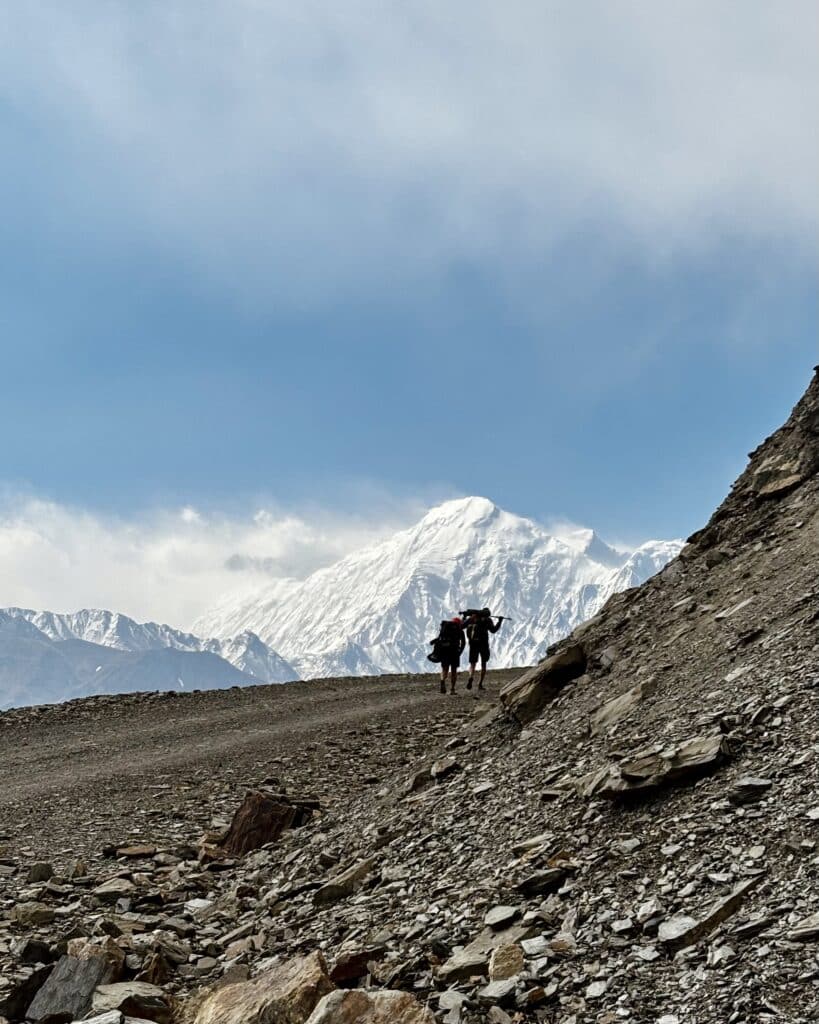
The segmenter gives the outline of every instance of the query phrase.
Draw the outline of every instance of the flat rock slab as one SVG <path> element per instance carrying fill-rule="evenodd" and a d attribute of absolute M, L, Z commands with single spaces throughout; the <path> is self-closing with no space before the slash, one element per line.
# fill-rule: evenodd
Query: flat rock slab
<path fill-rule="evenodd" d="M 788 938 L 792 941 L 814 941 L 819 940 L 819 913 L 815 913 L 799 922 L 788 934 Z"/>
<path fill-rule="evenodd" d="M 171 1024 L 173 1010 L 171 998 L 159 987 L 145 982 L 132 981 L 99 986 L 93 996 L 92 1009 L 100 1014 L 118 1009 L 124 1015 L 152 1021 L 158 1024 Z"/>
<path fill-rule="evenodd" d="M 658 934 L 659 942 L 672 954 L 695 944 L 712 932 L 716 927 L 735 913 L 741 905 L 745 896 L 761 882 L 763 875 L 758 875 L 739 884 L 726 896 L 715 902 L 705 914 L 698 919 L 685 915 L 679 915 L 661 923 Z"/>
<path fill-rule="evenodd" d="M 486 927 L 471 943 L 454 953 L 439 969 L 438 976 L 444 982 L 463 980 L 477 974 L 487 974 L 490 958 L 493 951 L 500 946 L 518 943 L 533 933 L 533 927 L 524 925 L 515 925 L 503 931 L 496 931 Z"/>
<path fill-rule="evenodd" d="M 587 798 L 598 797 L 616 799 L 629 795 L 692 782 L 715 770 L 732 755 L 730 743 L 721 733 L 689 739 L 670 749 L 649 749 L 615 765 L 608 765 L 582 778 L 577 785 L 579 794 Z"/>
<path fill-rule="evenodd" d="M 373 859 L 366 859 L 357 862 L 341 874 L 331 879 L 314 893 L 313 899 L 316 904 L 329 904 L 346 898 L 353 894 L 360 886 L 363 881 L 372 870 L 374 863 Z"/>
<path fill-rule="evenodd" d="M 516 906 L 500 905 L 489 910 L 485 915 L 484 922 L 487 926 L 497 930 L 507 927 L 520 915 L 520 908 Z"/>
<path fill-rule="evenodd" d="M 623 719 L 646 697 L 653 693 L 656 688 L 656 682 L 647 680 L 634 686 L 623 694 L 613 698 L 607 702 L 596 712 L 591 716 L 590 731 L 592 736 L 603 734 Z"/>

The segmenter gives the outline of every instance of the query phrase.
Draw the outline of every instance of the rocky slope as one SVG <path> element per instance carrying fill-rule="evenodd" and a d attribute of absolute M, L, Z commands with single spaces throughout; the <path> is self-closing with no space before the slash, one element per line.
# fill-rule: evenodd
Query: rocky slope
<path fill-rule="evenodd" d="M 680 550 L 681 542 L 651 541 L 632 551 L 615 550 L 590 530 L 574 530 L 555 537 L 531 520 L 504 511 L 485 498 L 474 497 L 447 502 L 429 511 L 418 524 L 287 587 L 280 580 L 256 593 L 227 598 L 194 626 L 205 635 L 225 636 L 249 628 L 290 661 L 304 678 L 390 672 L 424 672 L 429 639 L 436 634 L 439 621 L 462 608 L 487 606 L 512 618 L 495 638 L 493 658 L 498 666 L 527 665 L 541 658 L 549 644 L 566 635 L 573 627 L 596 612 L 615 591 L 640 583 L 665 565 Z"/>
<path fill-rule="evenodd" d="M 749 1024 L 814 1021 L 819 1015 L 819 591 L 819 375 L 784 426 L 758 449 L 724 503 L 671 564 L 641 587 L 613 596 L 599 614 L 558 645 L 541 665 L 511 680 L 475 724 L 446 716 L 409 760 L 369 785 L 338 763 L 325 791 L 301 792 L 295 763 L 264 779 L 231 826 L 212 829 L 197 849 L 196 829 L 179 820 L 174 833 L 142 816 L 109 857 L 72 870 L 67 859 L 57 880 L 16 845 L 3 863 L 0 1013 L 23 1019 L 38 988 L 54 1003 L 65 998 L 65 975 L 78 982 L 91 958 L 116 986 L 85 982 L 88 1006 L 107 1007 L 138 979 L 155 987 L 135 994 L 127 1006 L 158 1021 L 176 1013 L 199 1024 L 298 1021 L 355 1024 L 393 1020 L 557 1024 Z M 239 801 L 233 792 L 210 804 L 228 822 Z M 385 728 L 376 741 L 402 750 L 408 738 Z M 66 947 L 67 936 L 91 937 L 93 950 Z M 377 1008 L 395 1003 L 394 991 L 404 992 L 401 1016 Z M 239 853 L 254 836 L 271 840 L 255 852 Z"/>

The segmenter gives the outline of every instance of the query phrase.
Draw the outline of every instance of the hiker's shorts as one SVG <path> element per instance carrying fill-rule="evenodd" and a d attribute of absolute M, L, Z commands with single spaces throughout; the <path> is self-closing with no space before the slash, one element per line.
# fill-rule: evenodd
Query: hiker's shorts
<path fill-rule="evenodd" d="M 442 648 L 440 654 L 440 661 L 443 672 L 452 669 L 458 669 L 460 666 L 460 651 L 457 649 Z"/>
<path fill-rule="evenodd" d="M 475 664 L 480 660 L 485 663 L 489 661 L 490 657 L 490 651 L 488 643 L 478 644 L 470 644 L 469 651 L 469 658 L 470 664 Z"/>

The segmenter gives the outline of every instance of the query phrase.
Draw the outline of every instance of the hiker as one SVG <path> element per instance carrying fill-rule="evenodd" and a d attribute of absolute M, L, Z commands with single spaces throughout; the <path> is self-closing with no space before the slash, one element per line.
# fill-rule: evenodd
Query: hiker
<path fill-rule="evenodd" d="M 431 659 L 439 661 L 441 666 L 440 691 L 443 695 L 447 692 L 446 688 L 447 676 L 451 677 L 451 684 L 450 693 L 455 693 L 460 657 L 466 645 L 466 639 L 461 618 L 456 616 L 450 620 L 441 620 L 439 634 L 433 642 L 433 652 Z"/>
<path fill-rule="evenodd" d="M 466 629 L 469 640 L 469 676 L 466 689 L 471 690 L 473 686 L 476 668 L 479 658 L 481 663 L 480 675 L 478 685 L 478 690 L 484 690 L 484 681 L 490 656 L 489 633 L 496 633 L 502 624 L 503 616 L 492 616 L 490 608 L 485 608 L 478 610 L 469 610 L 467 620 Z"/>

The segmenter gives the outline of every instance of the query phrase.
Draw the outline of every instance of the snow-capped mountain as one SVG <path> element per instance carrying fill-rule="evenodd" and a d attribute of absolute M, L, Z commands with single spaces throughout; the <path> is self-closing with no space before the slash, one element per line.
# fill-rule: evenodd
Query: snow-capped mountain
<path fill-rule="evenodd" d="M 284 657 L 305 677 L 427 671 L 428 642 L 441 620 L 466 607 L 488 607 L 511 618 L 494 638 L 494 665 L 503 666 L 531 664 L 544 655 L 547 646 L 596 613 L 613 592 L 638 584 L 663 567 L 681 549 L 682 541 L 651 541 L 629 552 L 606 544 L 592 530 L 573 530 L 554 536 L 533 521 L 504 511 L 485 498 L 474 497 L 447 502 L 429 511 L 417 525 L 316 572 L 303 581 L 275 582 L 267 589 L 226 598 L 193 626 L 201 634 L 226 638 L 249 628 Z"/>
<path fill-rule="evenodd" d="M 212 652 L 187 650 L 167 646 L 129 650 L 66 636 L 60 639 L 51 637 L 25 618 L 0 609 L 0 710 L 17 706 L 59 702 L 82 696 L 140 691 L 212 689 L 251 685 L 260 681 Z"/>
<path fill-rule="evenodd" d="M 224 639 L 203 638 L 154 622 L 140 623 L 120 613 L 96 609 L 86 609 L 66 614 L 18 608 L 2 609 L 5 617 L 28 622 L 52 641 L 79 640 L 123 651 L 140 652 L 168 649 L 189 652 L 212 654 L 226 661 L 242 672 L 264 682 L 278 683 L 298 679 L 295 669 L 251 631 L 245 630 Z"/>

